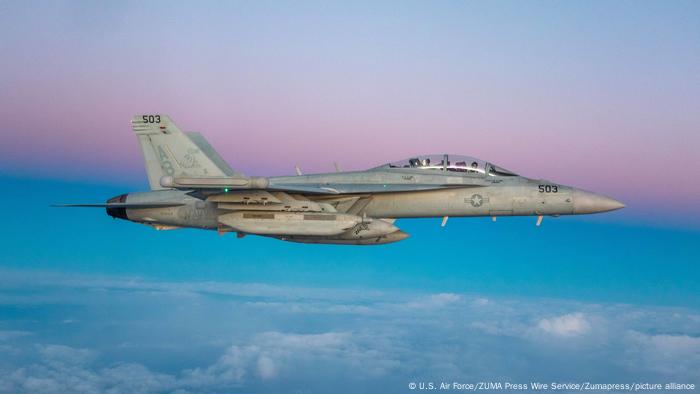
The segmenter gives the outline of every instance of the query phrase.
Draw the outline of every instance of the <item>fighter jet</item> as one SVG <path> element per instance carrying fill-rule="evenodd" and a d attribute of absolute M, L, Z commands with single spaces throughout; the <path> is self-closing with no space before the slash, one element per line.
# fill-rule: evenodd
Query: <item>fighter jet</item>
<path fill-rule="evenodd" d="M 181 131 L 165 114 L 136 115 L 130 122 L 140 144 L 151 190 L 124 194 L 111 198 L 104 204 L 71 204 L 62 206 L 85 207 L 104 207 L 109 216 L 147 225 L 159 230 L 194 228 L 236 233 L 239 238 L 249 235 L 265 236 L 291 242 L 328 244 L 369 245 L 385 244 L 403 240 L 410 236 L 395 225 L 396 218 L 442 217 L 442 227 L 449 217 L 492 217 L 494 221 L 500 216 L 537 216 L 536 225 L 540 225 L 544 216 L 591 214 L 624 208 L 624 204 L 614 199 L 591 192 L 544 180 L 529 179 L 499 166 L 473 157 L 451 154 L 419 155 L 360 171 L 342 171 L 336 166 L 336 172 L 304 175 L 296 167 L 296 175 L 269 177 L 248 176 L 232 170 L 200 133 Z"/>

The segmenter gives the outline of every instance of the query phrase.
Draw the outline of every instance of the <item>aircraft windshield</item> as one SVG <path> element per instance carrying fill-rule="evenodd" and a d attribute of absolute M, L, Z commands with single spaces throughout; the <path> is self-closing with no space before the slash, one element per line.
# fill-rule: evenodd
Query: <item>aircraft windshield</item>
<path fill-rule="evenodd" d="M 418 156 L 387 164 L 388 168 L 409 168 L 431 170 L 456 172 L 468 174 L 478 174 L 492 176 L 517 176 L 516 174 L 503 168 L 488 163 L 482 160 L 472 157 L 460 155 L 455 155 L 441 154 L 439 155 L 426 155 Z"/>
<path fill-rule="evenodd" d="M 491 176 L 516 176 L 518 175 L 514 173 L 501 167 L 500 167 L 490 164 L 489 167 L 488 175 Z"/>

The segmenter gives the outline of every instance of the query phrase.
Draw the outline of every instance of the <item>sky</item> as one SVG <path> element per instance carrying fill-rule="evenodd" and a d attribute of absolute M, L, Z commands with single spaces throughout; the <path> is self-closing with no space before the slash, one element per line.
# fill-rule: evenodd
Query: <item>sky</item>
<path fill-rule="evenodd" d="M 4 209 L 0 237 L 0 392 L 176 392 L 327 392 L 407 392 L 409 382 L 555 381 L 700 383 L 700 207 L 700 111 L 700 3 L 691 1 L 541 2 L 308 2 L 25 2 L 0 0 L 0 201 Z M 534 218 L 451 218 L 444 229 L 438 219 L 398 220 L 397 225 L 412 236 L 399 243 L 374 247 L 293 244 L 251 236 L 241 239 L 198 230 L 163 231 L 109 218 L 103 210 L 51 209 L 50 203 L 101 202 L 117 194 L 148 189 L 142 158 L 128 121 L 137 113 L 166 113 L 184 130 L 200 131 L 234 169 L 249 175 L 292 175 L 296 164 L 306 173 L 332 171 L 334 161 L 347 170 L 369 168 L 417 154 L 446 152 L 476 156 L 523 175 L 592 190 L 625 202 L 626 209 L 600 215 L 548 218 L 537 228 Z"/>

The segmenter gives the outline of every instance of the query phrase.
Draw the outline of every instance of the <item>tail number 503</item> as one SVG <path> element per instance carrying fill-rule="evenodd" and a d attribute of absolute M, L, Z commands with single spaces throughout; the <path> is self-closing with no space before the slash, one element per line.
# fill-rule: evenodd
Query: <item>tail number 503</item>
<path fill-rule="evenodd" d="M 161 121 L 161 116 L 159 115 L 143 115 L 142 118 L 143 122 L 146 123 L 160 123 Z"/>
<path fill-rule="evenodd" d="M 539 192 L 542 193 L 557 193 L 558 191 L 558 186 L 556 185 L 539 185 Z"/>

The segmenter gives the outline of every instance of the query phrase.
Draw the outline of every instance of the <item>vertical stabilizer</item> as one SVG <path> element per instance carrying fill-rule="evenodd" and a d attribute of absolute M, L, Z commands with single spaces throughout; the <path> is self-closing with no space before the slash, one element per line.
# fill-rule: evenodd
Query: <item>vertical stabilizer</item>
<path fill-rule="evenodd" d="M 143 155 L 150 186 L 152 190 L 164 189 L 160 184 L 160 180 L 163 176 L 184 177 L 222 177 L 235 174 L 206 141 L 200 134 L 192 134 L 192 139 L 174 124 L 167 115 L 153 114 L 155 115 L 135 115 L 131 122 L 133 130 L 139 140 Z"/>
<path fill-rule="evenodd" d="M 204 136 L 197 132 L 184 132 L 187 136 L 192 142 L 196 144 L 199 149 L 214 162 L 214 164 L 218 167 L 228 176 L 241 176 L 243 175 L 233 170 L 214 149 L 204 137 Z"/>

